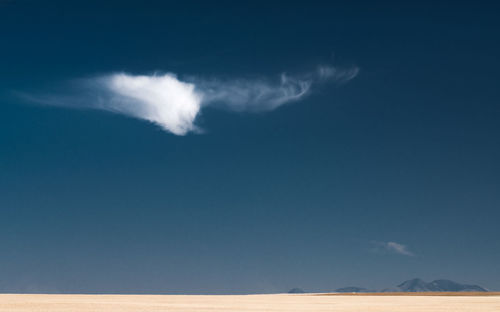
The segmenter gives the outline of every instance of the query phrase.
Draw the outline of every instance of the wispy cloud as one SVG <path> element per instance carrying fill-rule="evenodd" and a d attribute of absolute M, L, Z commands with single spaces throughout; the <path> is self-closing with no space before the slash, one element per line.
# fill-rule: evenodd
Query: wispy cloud
<path fill-rule="evenodd" d="M 395 242 L 384 242 L 376 241 L 371 243 L 373 243 L 373 251 L 380 252 L 393 253 L 408 256 L 414 256 L 415 254 L 409 250 L 409 249 L 406 245 Z"/>
<path fill-rule="evenodd" d="M 329 66 L 321 66 L 315 71 L 299 75 L 292 75 L 282 74 L 276 79 L 236 79 L 226 80 L 214 78 L 189 77 L 181 79 L 175 74 L 171 73 L 144 75 L 136 75 L 125 73 L 115 73 L 87 79 L 80 80 L 70 92 L 56 92 L 49 95 L 24 96 L 31 100 L 41 103 L 65 107 L 99 109 L 121 114 L 149 121 L 176 135 L 182 135 L 200 130 L 196 125 L 196 119 L 202 109 L 209 106 L 233 111 L 248 112 L 271 111 L 285 104 L 300 100 L 309 94 L 314 86 L 323 84 L 328 82 L 341 83 L 349 81 L 358 74 L 358 68 L 340 69 Z"/>

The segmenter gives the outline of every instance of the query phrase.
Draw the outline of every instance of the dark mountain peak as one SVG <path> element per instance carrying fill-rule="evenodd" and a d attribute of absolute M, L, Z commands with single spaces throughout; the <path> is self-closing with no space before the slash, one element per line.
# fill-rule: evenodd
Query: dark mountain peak
<path fill-rule="evenodd" d="M 293 288 L 289 290 L 288 293 L 293 294 L 305 293 L 305 291 L 303 289 L 299 288 Z"/>

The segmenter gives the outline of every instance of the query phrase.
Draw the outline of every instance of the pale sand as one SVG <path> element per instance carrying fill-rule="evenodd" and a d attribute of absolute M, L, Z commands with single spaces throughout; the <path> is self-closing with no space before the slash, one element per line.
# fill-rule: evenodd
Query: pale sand
<path fill-rule="evenodd" d="M 302 311 L 315 312 L 331 311 L 368 312 L 416 312 L 451 311 L 456 312 L 465 311 L 469 312 L 478 311 L 484 312 L 493 311 L 500 311 L 500 296 L 370 296 L 343 296 L 294 295 L 282 294 L 276 295 L 216 296 L 180 295 L 24 295 L 2 294 L 0 298 L 0 312 L 98 312 L 102 311 L 117 312 L 152 312 L 156 311 L 183 312 L 218 312 L 229 311 L 262 312 L 266 311 L 273 312 L 283 311 L 290 312 Z"/>

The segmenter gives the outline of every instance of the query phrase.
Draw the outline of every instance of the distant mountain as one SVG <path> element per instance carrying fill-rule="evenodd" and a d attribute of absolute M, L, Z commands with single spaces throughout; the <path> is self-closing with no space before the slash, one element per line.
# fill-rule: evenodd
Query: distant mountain
<path fill-rule="evenodd" d="M 340 288 L 335 290 L 335 292 L 346 293 L 356 293 L 371 292 L 371 291 L 365 288 L 357 287 L 343 287 L 345 288 Z"/>
<path fill-rule="evenodd" d="M 487 292 L 488 290 L 480 286 L 476 285 L 462 284 L 449 280 L 439 279 L 441 280 L 435 280 L 429 283 L 417 278 L 405 281 L 397 286 L 392 288 L 387 288 L 380 291 L 381 292 L 465 292 L 469 291 L 482 292 Z M 336 290 L 336 292 L 354 293 L 359 292 L 376 292 L 378 291 L 367 290 L 366 288 L 356 287 L 344 287 Z"/>
<path fill-rule="evenodd" d="M 438 288 L 442 290 L 439 291 L 474 291 L 485 292 L 489 290 L 477 285 L 460 284 L 449 280 L 436 280 L 430 283 L 434 285 Z"/>
<path fill-rule="evenodd" d="M 303 289 L 299 288 L 293 288 L 289 290 L 288 293 L 292 294 L 296 294 L 305 293 L 305 291 Z"/>
<path fill-rule="evenodd" d="M 432 283 L 428 283 L 418 278 L 417 278 L 405 281 L 399 285 L 397 287 L 403 292 L 419 292 L 438 291 L 442 291 Z"/>
<path fill-rule="evenodd" d="M 401 283 L 398 287 L 399 291 L 406 292 L 452 292 L 475 291 L 484 292 L 489 291 L 481 286 L 475 285 L 462 284 L 449 280 L 435 280 L 429 283 L 417 278 L 410 280 Z"/>

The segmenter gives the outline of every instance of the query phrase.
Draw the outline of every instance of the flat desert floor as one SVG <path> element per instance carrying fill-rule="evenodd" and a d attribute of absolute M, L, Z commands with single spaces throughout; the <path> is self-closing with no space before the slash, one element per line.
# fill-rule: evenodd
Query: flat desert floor
<path fill-rule="evenodd" d="M 259 312 L 270 311 L 296 312 L 300 311 L 317 312 L 329 311 L 362 312 L 416 312 L 451 311 L 456 312 L 465 311 L 469 312 L 474 311 L 486 312 L 491 311 L 500 311 L 500 295 L 478 296 L 446 296 L 366 295 L 331 295 L 297 294 L 255 295 L 221 295 L 217 296 L 205 295 L 42 295 L 20 294 L 1 294 L 0 299 L 0 312 L 98 312 L 102 311 L 117 312 L 155 312 L 159 311 L 180 312 L 215 312 L 232 311 Z"/>

